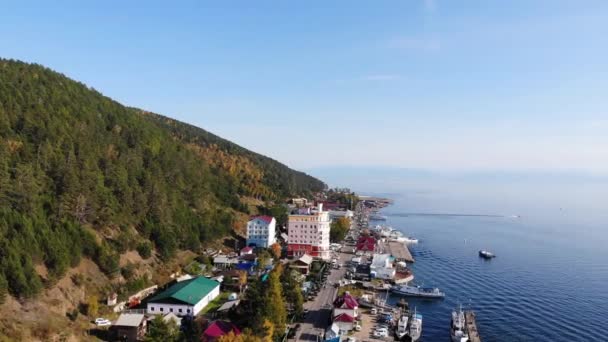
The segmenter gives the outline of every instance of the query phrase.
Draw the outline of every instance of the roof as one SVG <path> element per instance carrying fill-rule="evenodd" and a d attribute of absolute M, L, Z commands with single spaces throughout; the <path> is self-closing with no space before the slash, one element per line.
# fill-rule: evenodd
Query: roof
<path fill-rule="evenodd" d="M 229 301 L 225 302 L 217 311 L 221 312 L 223 311 L 227 311 L 239 305 L 240 301 L 240 300 L 236 299 L 238 300 Z"/>
<path fill-rule="evenodd" d="M 387 263 L 387 261 L 390 261 L 390 254 L 374 254 L 371 266 L 381 268 L 386 267 Z"/>
<path fill-rule="evenodd" d="M 349 309 L 355 309 L 359 306 L 357 301 L 353 296 L 348 293 L 344 293 L 343 295 L 339 297 L 334 301 L 334 305 L 336 308 Z"/>
<path fill-rule="evenodd" d="M 145 320 L 145 316 L 144 314 L 140 314 L 122 313 L 114 324 L 114 326 L 120 326 L 137 327 Z"/>
<path fill-rule="evenodd" d="M 262 216 L 258 216 L 251 219 L 252 220 L 260 220 L 266 223 L 266 224 L 270 224 L 274 218 L 270 216 L 264 215 Z"/>
<path fill-rule="evenodd" d="M 220 286 L 219 282 L 203 277 L 197 277 L 192 279 L 183 281 L 175 284 L 159 294 L 158 294 L 151 298 L 148 302 L 170 302 L 168 303 L 180 302 L 195 305 L 217 287 Z"/>
<path fill-rule="evenodd" d="M 343 314 L 340 314 L 334 318 L 334 322 L 347 322 L 351 323 L 355 321 L 354 317 L 353 317 L 346 313 L 341 313 Z"/>
<path fill-rule="evenodd" d="M 339 335 L 340 330 L 338 326 L 334 323 L 333 323 L 326 329 L 326 333 L 325 334 L 326 338 L 333 338 Z"/>
<path fill-rule="evenodd" d="M 214 264 L 226 264 L 237 263 L 238 261 L 238 259 L 236 258 L 232 258 L 225 255 L 219 255 L 221 256 L 216 256 L 213 260 Z"/>
<path fill-rule="evenodd" d="M 240 331 L 233 323 L 225 321 L 220 321 L 218 320 L 209 325 L 205 331 L 204 330 L 204 335 L 209 338 L 218 338 L 231 332 L 234 332 L 235 335 L 240 335 Z"/>
<path fill-rule="evenodd" d="M 242 253 L 249 253 L 253 251 L 253 248 L 248 246 L 243 248 L 239 251 Z"/>
<path fill-rule="evenodd" d="M 365 250 L 369 251 L 374 250 L 376 239 L 370 236 L 361 236 L 358 240 L 356 246 L 357 250 Z"/>
<path fill-rule="evenodd" d="M 297 261 L 302 262 L 308 265 L 310 265 L 311 264 L 313 260 L 312 256 L 311 256 L 307 254 L 303 254 L 301 257 L 296 260 Z"/>

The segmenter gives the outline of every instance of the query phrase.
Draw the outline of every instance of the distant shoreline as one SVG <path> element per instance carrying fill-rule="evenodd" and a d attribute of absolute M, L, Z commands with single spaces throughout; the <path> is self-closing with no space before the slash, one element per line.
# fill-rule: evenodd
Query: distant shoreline
<path fill-rule="evenodd" d="M 470 214 L 448 213 L 383 213 L 387 216 L 401 217 L 414 216 L 435 216 L 458 217 L 483 217 L 504 218 L 512 217 L 508 215 L 486 214 Z"/>

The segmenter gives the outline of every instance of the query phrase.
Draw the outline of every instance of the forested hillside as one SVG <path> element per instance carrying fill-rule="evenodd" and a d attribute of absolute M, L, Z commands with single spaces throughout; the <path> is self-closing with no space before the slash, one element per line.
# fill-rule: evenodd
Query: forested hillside
<path fill-rule="evenodd" d="M 90 256 L 109 276 L 118 271 L 118 254 L 134 248 L 144 255 L 153 246 L 162 258 L 169 258 L 179 249 L 197 249 L 202 241 L 224 236 L 231 231 L 235 213 L 248 211 L 240 199 L 244 196 L 270 200 L 317 191 L 325 187 L 324 183 L 303 173 L 292 170 L 276 161 L 247 150 L 201 129 L 155 114 L 124 106 L 79 83 L 39 65 L 0 59 L 0 300 L 7 291 L 18 297 L 32 296 L 61 277 L 69 267 L 77 264 L 82 256 Z M 34 269 L 44 263 L 49 273 L 41 278 Z"/>

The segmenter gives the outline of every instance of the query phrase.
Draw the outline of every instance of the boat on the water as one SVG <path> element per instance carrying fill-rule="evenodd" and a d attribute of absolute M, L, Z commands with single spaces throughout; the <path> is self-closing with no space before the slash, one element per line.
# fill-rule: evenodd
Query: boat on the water
<path fill-rule="evenodd" d="M 392 287 L 391 287 L 390 291 L 398 295 L 409 296 L 413 297 L 436 298 L 441 298 L 445 297 L 445 293 L 439 290 L 439 288 L 427 288 L 418 286 L 402 285 L 397 285 Z"/>
<path fill-rule="evenodd" d="M 412 342 L 418 341 L 421 335 L 422 329 L 422 315 L 417 313 L 415 308 L 413 313 L 410 319 L 410 325 L 408 330 L 408 334 Z"/>
<path fill-rule="evenodd" d="M 458 311 L 453 309 L 452 315 L 450 333 L 452 342 L 469 342 L 469 337 L 465 330 L 466 323 L 465 322 L 465 315 L 462 310 L 462 306 L 460 306 Z"/>
<path fill-rule="evenodd" d="M 490 259 L 496 257 L 496 255 L 486 250 L 480 250 L 479 252 L 479 256 L 486 259 Z"/>
<path fill-rule="evenodd" d="M 398 322 L 397 327 L 395 332 L 397 339 L 401 339 L 408 334 L 408 328 L 407 330 L 409 318 L 407 314 L 402 314 Z"/>
<path fill-rule="evenodd" d="M 369 216 L 369 220 L 376 221 L 386 221 L 387 219 L 387 217 L 379 214 L 372 214 Z"/>

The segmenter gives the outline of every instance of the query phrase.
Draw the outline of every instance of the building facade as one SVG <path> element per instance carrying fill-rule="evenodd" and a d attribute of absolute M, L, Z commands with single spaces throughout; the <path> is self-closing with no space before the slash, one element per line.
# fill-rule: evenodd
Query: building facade
<path fill-rule="evenodd" d="M 276 242 L 276 222 L 275 218 L 268 216 L 259 216 L 250 220 L 247 224 L 247 246 L 252 246 L 264 248 L 267 248 Z"/>
<path fill-rule="evenodd" d="M 330 229 L 330 222 L 329 213 L 323 210 L 322 205 L 319 205 L 318 211 L 310 211 L 306 213 L 299 213 L 296 215 L 289 215 L 288 222 L 288 256 L 293 257 L 299 257 L 305 254 L 326 260 L 330 260 L 330 241 L 329 237 Z"/>
<path fill-rule="evenodd" d="M 162 314 L 173 313 L 178 316 L 195 316 L 208 304 L 220 294 L 220 283 L 214 280 L 208 279 L 204 277 L 197 277 L 192 279 L 179 282 L 170 287 L 166 290 L 148 300 L 146 311 L 147 314 Z"/>

